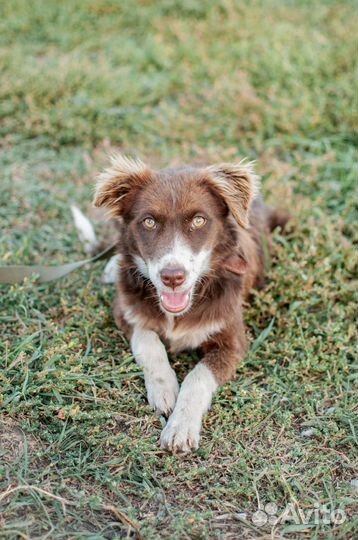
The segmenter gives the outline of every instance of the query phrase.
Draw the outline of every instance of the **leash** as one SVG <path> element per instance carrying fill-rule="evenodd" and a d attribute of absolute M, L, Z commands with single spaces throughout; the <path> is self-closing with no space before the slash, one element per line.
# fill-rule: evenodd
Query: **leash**
<path fill-rule="evenodd" d="M 108 258 L 115 254 L 116 242 L 92 258 L 80 260 L 65 264 L 56 266 L 35 265 L 23 266 L 0 266 L 0 284 L 10 284 L 21 283 L 24 278 L 31 278 L 34 274 L 38 276 L 38 282 L 43 283 L 59 279 L 79 268 L 89 263 Z"/>

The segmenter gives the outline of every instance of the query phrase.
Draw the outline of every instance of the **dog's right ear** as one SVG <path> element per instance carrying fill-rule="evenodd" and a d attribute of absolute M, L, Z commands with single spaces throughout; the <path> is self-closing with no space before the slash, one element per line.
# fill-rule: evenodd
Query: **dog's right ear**
<path fill-rule="evenodd" d="M 246 229 L 249 227 L 249 212 L 252 201 L 257 194 L 259 189 L 259 178 L 254 174 L 252 161 L 248 163 L 243 160 L 237 164 L 224 163 L 207 167 L 205 170 L 207 177 L 206 181 L 215 193 L 221 197 L 236 221 L 240 226 Z"/>
<path fill-rule="evenodd" d="M 98 176 L 94 200 L 93 203 L 95 207 L 102 207 L 108 209 L 113 217 L 119 217 L 124 214 L 135 194 L 140 189 L 150 181 L 153 172 L 141 161 L 132 159 L 120 154 L 116 154 L 111 157 L 111 166 Z"/>

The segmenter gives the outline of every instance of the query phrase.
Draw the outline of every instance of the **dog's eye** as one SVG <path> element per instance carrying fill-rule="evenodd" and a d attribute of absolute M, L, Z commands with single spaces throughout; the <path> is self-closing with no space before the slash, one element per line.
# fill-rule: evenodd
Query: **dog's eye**
<path fill-rule="evenodd" d="M 151 217 L 148 217 L 143 220 L 143 224 L 147 229 L 151 230 L 155 229 L 157 225 L 155 220 Z"/>
<path fill-rule="evenodd" d="M 202 216 L 195 216 L 192 221 L 191 226 L 191 228 L 192 230 L 202 228 L 205 224 L 207 220 Z"/>

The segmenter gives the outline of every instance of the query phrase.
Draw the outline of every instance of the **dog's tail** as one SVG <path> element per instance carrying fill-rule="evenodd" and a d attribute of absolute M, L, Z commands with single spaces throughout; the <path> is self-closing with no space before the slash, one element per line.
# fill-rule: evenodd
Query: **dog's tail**
<path fill-rule="evenodd" d="M 109 247 L 111 243 L 102 240 L 98 240 L 92 223 L 88 217 L 76 206 L 72 204 L 71 208 L 72 214 L 74 221 L 75 226 L 78 232 L 79 237 L 84 247 L 85 252 L 92 257 L 97 255 Z"/>
<path fill-rule="evenodd" d="M 76 206 L 72 204 L 71 209 L 75 226 L 78 232 L 79 237 L 84 247 L 85 252 L 90 256 L 93 257 L 101 253 L 111 246 L 111 242 L 100 240 L 97 239 L 93 225 L 87 216 Z M 102 281 L 105 283 L 112 283 L 116 281 L 119 261 L 120 257 L 118 254 L 111 257 L 105 267 L 102 277 Z"/>
<path fill-rule="evenodd" d="M 96 236 L 95 231 L 91 222 L 82 212 L 77 206 L 73 205 L 71 207 L 72 214 L 74 221 L 75 226 L 78 232 L 79 237 L 84 247 L 84 249 L 87 254 L 92 256 L 96 254 L 95 251 L 95 247 L 98 243 Z"/>
<path fill-rule="evenodd" d="M 273 208 L 269 208 L 268 223 L 268 224 L 270 231 L 272 231 L 278 227 L 282 227 L 281 228 L 283 231 L 286 226 L 286 225 L 290 218 L 290 215 L 285 211 L 278 209 Z"/>

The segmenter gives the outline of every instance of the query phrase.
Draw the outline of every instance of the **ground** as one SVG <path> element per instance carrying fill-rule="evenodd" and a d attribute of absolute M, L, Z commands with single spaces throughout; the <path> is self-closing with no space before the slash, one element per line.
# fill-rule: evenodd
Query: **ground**
<path fill-rule="evenodd" d="M 0 286 L 0 537 L 8 539 L 112 539 L 126 537 L 153 539 L 233 539 L 274 538 L 357 539 L 357 380 L 355 314 L 354 191 L 356 176 L 354 170 L 354 69 L 357 17 L 354 1 L 209 1 L 51 0 L 2 0 L 0 22 L 0 164 L 0 264 L 60 263 L 83 258 L 83 249 L 74 230 L 68 205 L 74 201 L 86 211 L 92 198 L 94 178 L 113 149 L 120 149 L 158 166 L 182 162 L 211 163 L 236 160 L 244 156 L 256 160 L 264 195 L 272 204 L 288 209 L 293 217 L 287 234 L 275 233 L 266 289 L 256 294 L 245 314 L 252 351 L 238 368 L 236 380 L 220 389 L 204 422 L 201 448 L 190 456 L 177 457 L 160 450 L 157 443 L 164 419 L 155 416 L 146 403 L 143 377 L 112 317 L 113 287 L 101 284 L 102 261 L 51 284 L 38 284 L 34 278 L 16 286 Z M 268 513 L 254 513 L 269 503 L 277 505 L 276 516 L 289 508 L 291 519 L 268 523 Z M 195 360 L 194 355 L 172 358 L 181 379 Z M 329 514 L 324 520 L 324 504 L 330 511 L 344 511 L 343 520 Z"/>

